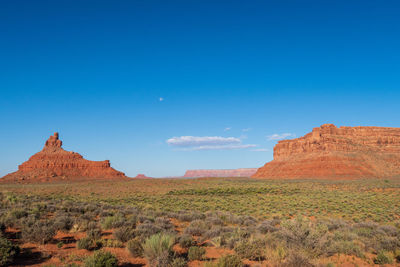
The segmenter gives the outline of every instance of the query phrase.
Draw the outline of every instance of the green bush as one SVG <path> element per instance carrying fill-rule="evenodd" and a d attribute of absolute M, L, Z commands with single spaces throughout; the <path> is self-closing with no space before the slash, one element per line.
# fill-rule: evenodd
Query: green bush
<path fill-rule="evenodd" d="M 135 230 L 130 227 L 123 227 L 116 230 L 115 230 L 113 234 L 116 239 L 122 242 L 126 242 L 129 240 L 133 239 L 135 236 Z"/>
<path fill-rule="evenodd" d="M 89 250 L 93 248 L 93 240 L 88 237 L 84 237 L 86 238 L 83 238 L 79 240 L 78 240 L 77 244 L 77 248 L 80 249 L 84 249 Z"/>
<path fill-rule="evenodd" d="M 216 267 L 240 267 L 244 266 L 240 258 L 236 255 L 228 255 L 221 257 L 216 264 Z"/>
<path fill-rule="evenodd" d="M 23 239 L 24 239 L 29 242 L 31 242 L 43 244 L 47 243 L 52 240 L 52 239 L 55 234 L 55 230 L 51 222 L 47 221 L 41 222 L 43 221 L 34 221 L 36 222 L 29 221 L 28 223 L 23 226 L 21 230 Z"/>
<path fill-rule="evenodd" d="M 374 263 L 377 264 L 381 265 L 386 264 L 392 264 L 394 259 L 393 260 L 393 256 L 387 252 L 383 251 L 379 251 L 375 259 L 374 258 Z"/>
<path fill-rule="evenodd" d="M 185 235 L 182 235 L 179 239 L 179 245 L 183 248 L 189 248 L 194 245 L 195 245 L 195 243 L 192 237 L 192 236 L 184 234 Z"/>
<path fill-rule="evenodd" d="M 110 229 L 119 227 L 123 225 L 124 223 L 124 219 L 122 215 L 119 214 L 114 216 L 109 216 L 102 219 L 101 221 L 101 225 L 103 229 Z"/>
<path fill-rule="evenodd" d="M 175 258 L 168 267 L 186 267 L 187 265 L 187 263 L 185 259 L 180 257 L 179 258 Z"/>
<path fill-rule="evenodd" d="M 101 239 L 101 233 L 102 235 L 101 229 L 96 228 L 94 229 L 89 229 L 87 232 L 87 237 L 92 240 L 96 240 Z"/>
<path fill-rule="evenodd" d="M 204 256 L 206 252 L 205 248 L 201 247 L 193 246 L 189 248 L 188 253 L 188 259 L 192 261 L 195 260 L 203 260 Z"/>
<path fill-rule="evenodd" d="M 287 257 L 286 261 L 282 264 L 282 267 L 300 267 L 298 266 L 307 267 L 314 267 L 314 265 L 310 263 L 309 259 L 306 256 L 304 252 L 302 253 L 298 251 L 291 251 Z"/>
<path fill-rule="evenodd" d="M 123 246 L 125 245 L 121 242 L 117 240 L 113 239 L 101 239 L 102 247 L 119 248 L 125 247 Z"/>
<path fill-rule="evenodd" d="M 143 255 L 143 248 L 140 241 L 137 239 L 133 239 L 128 241 L 126 246 L 128 250 L 133 257 L 142 257 Z"/>
<path fill-rule="evenodd" d="M 265 245 L 262 241 L 258 240 L 249 240 L 245 239 L 238 242 L 234 248 L 235 252 L 237 253 L 239 257 L 243 259 L 258 260 L 262 260 L 264 257 L 264 249 Z"/>
<path fill-rule="evenodd" d="M 149 262 L 151 266 L 157 266 L 161 267 L 166 266 L 170 263 L 173 252 L 172 248 L 176 239 L 173 236 L 159 233 L 148 238 L 143 246 L 144 255 Z"/>
<path fill-rule="evenodd" d="M 86 258 L 85 263 L 85 267 L 114 267 L 118 266 L 118 259 L 113 254 L 109 252 L 105 252 L 100 250 L 101 251 L 97 251 L 92 255 Z"/>
<path fill-rule="evenodd" d="M 0 266 L 6 266 L 12 262 L 15 256 L 19 254 L 20 249 L 18 246 L 14 245 L 9 241 L 5 238 L 0 237 Z"/>

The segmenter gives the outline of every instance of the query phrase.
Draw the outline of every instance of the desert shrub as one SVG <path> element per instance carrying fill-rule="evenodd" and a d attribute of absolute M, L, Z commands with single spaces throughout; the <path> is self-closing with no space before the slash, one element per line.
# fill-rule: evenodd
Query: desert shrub
<path fill-rule="evenodd" d="M 246 239 L 238 242 L 234 248 L 235 251 L 239 257 L 243 259 L 258 260 L 262 260 L 264 257 L 264 253 L 265 243 L 261 240 L 250 240 Z"/>
<path fill-rule="evenodd" d="M 120 227 L 124 225 L 124 219 L 122 215 L 120 214 L 116 214 L 118 215 L 110 216 L 106 217 L 101 220 L 101 225 L 103 229 L 109 229 L 116 228 Z"/>
<path fill-rule="evenodd" d="M 285 261 L 282 265 L 284 267 L 300 267 L 298 266 L 307 267 L 313 267 L 315 266 L 311 263 L 310 263 L 309 259 L 305 254 L 298 251 L 291 251 L 287 257 Z"/>
<path fill-rule="evenodd" d="M 365 256 L 364 255 L 360 246 L 356 243 L 352 241 L 334 241 L 328 248 L 326 252 L 327 255 L 330 256 L 336 254 L 354 255 L 361 258 Z"/>
<path fill-rule="evenodd" d="M 75 218 L 73 226 L 71 230 L 75 232 L 80 232 L 87 231 L 88 229 L 89 223 L 90 225 L 90 220 L 85 219 L 81 217 Z"/>
<path fill-rule="evenodd" d="M 25 209 L 21 208 L 16 208 L 10 211 L 10 213 L 11 217 L 18 220 L 24 217 L 27 217 L 28 216 L 28 212 Z"/>
<path fill-rule="evenodd" d="M 203 213 L 192 211 L 181 211 L 173 218 L 175 218 L 181 221 L 190 222 L 196 220 L 203 220 L 205 219 L 205 215 Z"/>
<path fill-rule="evenodd" d="M 77 241 L 77 248 L 80 249 L 84 249 L 89 250 L 93 248 L 93 240 L 91 238 L 87 237 L 83 238 L 81 238 L 81 239 Z"/>
<path fill-rule="evenodd" d="M 205 221 L 199 220 L 193 220 L 185 230 L 184 233 L 187 234 L 197 236 L 201 236 L 208 228 L 204 222 Z"/>
<path fill-rule="evenodd" d="M 52 239 L 55 234 L 55 230 L 53 224 L 49 221 L 33 221 L 29 220 L 24 224 L 22 229 L 21 230 L 23 239 L 24 239 L 29 242 L 31 242 L 43 244 L 47 243 L 52 240 Z"/>
<path fill-rule="evenodd" d="M 262 222 L 257 226 L 257 229 L 260 233 L 265 234 L 269 232 L 274 232 L 278 230 L 275 226 L 275 222 L 272 220 L 266 220 Z"/>
<path fill-rule="evenodd" d="M 207 217 L 205 221 L 206 224 L 210 225 L 214 225 L 223 226 L 225 224 L 223 220 L 218 217 L 211 216 L 213 217 Z"/>
<path fill-rule="evenodd" d="M 375 259 L 374 258 L 374 263 L 377 264 L 381 265 L 386 264 L 392 264 L 394 260 L 392 255 L 389 253 L 385 251 L 381 250 L 382 251 L 379 251 Z"/>
<path fill-rule="evenodd" d="M 239 221 L 240 225 L 245 226 L 253 226 L 257 224 L 257 221 L 254 217 L 250 216 L 246 216 L 248 215 L 239 217 Z"/>
<path fill-rule="evenodd" d="M 170 230 L 174 228 L 174 226 L 169 219 L 161 217 L 157 217 L 159 218 L 156 218 L 155 223 L 157 226 L 166 231 Z"/>
<path fill-rule="evenodd" d="M 88 238 L 92 240 L 96 240 L 101 239 L 102 232 L 101 229 L 97 228 L 93 228 L 95 229 L 88 229 L 86 233 Z"/>
<path fill-rule="evenodd" d="M 339 229 L 344 228 L 348 225 L 347 224 L 343 219 L 339 219 L 333 218 L 334 219 L 330 219 L 324 222 L 327 226 L 329 231 L 333 231 Z"/>
<path fill-rule="evenodd" d="M 155 266 L 162 267 L 166 266 L 170 263 L 172 254 L 173 252 L 172 247 L 175 241 L 175 239 L 173 236 L 165 234 L 157 234 L 148 238 L 143 246 L 144 255 L 149 262 L 151 266 Z"/>
<path fill-rule="evenodd" d="M 0 266 L 6 266 L 12 262 L 16 255 L 17 256 L 20 250 L 20 248 L 9 241 L 6 238 L 0 237 Z"/>
<path fill-rule="evenodd" d="M 64 216 L 57 216 L 54 223 L 54 226 L 56 230 L 67 231 L 71 230 L 71 229 L 73 226 L 74 222 L 72 218 L 67 215 L 62 215 Z"/>
<path fill-rule="evenodd" d="M 102 247 L 116 248 L 120 248 L 124 247 L 124 244 L 121 242 L 117 240 L 113 239 L 101 239 Z"/>
<path fill-rule="evenodd" d="M 173 260 L 169 265 L 168 267 L 186 267 L 187 265 L 187 263 L 185 259 L 181 257 L 180 257 L 173 259 Z"/>
<path fill-rule="evenodd" d="M 194 245 L 195 243 L 191 235 L 183 234 L 185 235 L 182 235 L 179 239 L 179 245 L 183 248 L 188 248 Z"/>
<path fill-rule="evenodd" d="M 226 233 L 230 233 L 233 232 L 233 229 L 229 227 L 213 226 L 210 230 L 206 231 L 203 235 L 203 239 L 210 239 L 221 236 Z"/>
<path fill-rule="evenodd" d="M 139 236 L 143 239 L 145 239 L 151 236 L 161 232 L 162 230 L 161 228 L 157 226 L 153 223 L 149 221 L 147 221 L 143 223 L 139 225 L 138 225 L 135 231 L 135 235 L 138 236 Z"/>
<path fill-rule="evenodd" d="M 195 260 L 201 260 L 203 259 L 206 252 L 205 248 L 203 247 L 193 246 L 189 248 L 188 253 L 188 259 L 192 261 Z"/>
<path fill-rule="evenodd" d="M 329 245 L 331 241 L 332 237 L 328 231 L 328 227 L 324 224 L 312 224 L 310 220 L 301 217 L 297 217 L 296 219 L 283 222 L 278 234 L 287 244 L 288 247 L 298 248 L 305 249 L 310 253 L 316 256 L 323 254 L 326 249 Z"/>
<path fill-rule="evenodd" d="M 64 243 L 62 242 L 58 242 L 57 244 L 57 248 L 59 248 L 59 249 L 63 247 L 64 245 Z"/>
<path fill-rule="evenodd" d="M 142 257 L 143 255 L 143 248 L 141 242 L 137 239 L 133 239 L 128 241 L 126 246 L 127 248 L 127 249 L 133 257 Z"/>
<path fill-rule="evenodd" d="M 99 225 L 98 226 L 97 222 L 91 221 L 89 222 L 88 223 L 86 229 L 88 231 L 97 229 L 101 229 Z"/>
<path fill-rule="evenodd" d="M 130 227 L 122 227 L 115 230 L 113 234 L 115 238 L 121 242 L 126 242 L 131 239 L 135 237 L 135 230 Z"/>
<path fill-rule="evenodd" d="M 85 262 L 85 267 L 114 267 L 118 266 L 118 260 L 116 256 L 109 252 L 105 252 L 100 250 L 101 251 L 97 251 L 92 255 L 86 258 Z"/>
<path fill-rule="evenodd" d="M 371 247 L 376 251 L 384 250 L 389 251 L 394 251 L 398 248 L 400 247 L 400 239 L 397 237 L 384 235 L 380 235 L 370 240 L 363 242 L 366 243 L 366 247 Z"/>
<path fill-rule="evenodd" d="M 215 267 L 240 267 L 244 266 L 240 258 L 236 255 L 228 255 L 221 257 L 216 264 Z"/>

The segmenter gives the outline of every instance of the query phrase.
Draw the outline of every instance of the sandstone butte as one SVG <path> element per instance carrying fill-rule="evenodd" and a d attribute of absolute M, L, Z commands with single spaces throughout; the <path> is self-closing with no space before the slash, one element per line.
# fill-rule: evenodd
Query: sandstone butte
<path fill-rule="evenodd" d="M 325 124 L 302 137 L 296 139 L 279 141 L 274 148 L 274 157 L 272 161 L 267 163 L 256 172 L 252 177 L 259 178 L 293 179 L 306 178 L 347 179 L 370 178 L 400 177 L 400 128 L 376 127 L 342 127 L 338 128 L 332 124 Z"/>
<path fill-rule="evenodd" d="M 3 181 L 39 181 L 65 179 L 68 180 L 75 179 L 98 178 L 126 178 L 125 174 L 114 169 L 110 165 L 109 160 L 101 161 L 90 161 L 85 159 L 78 153 L 67 151 L 62 148 L 62 143 L 57 132 L 46 141 L 43 150 L 30 157 L 29 160 L 19 165 L 18 170 L 3 177 Z"/>
<path fill-rule="evenodd" d="M 154 179 L 151 177 L 149 177 L 144 174 L 138 174 L 138 175 L 133 178 L 136 179 Z"/>
<path fill-rule="evenodd" d="M 241 168 L 239 169 L 225 169 L 217 170 L 219 169 L 211 170 L 188 170 L 183 177 L 188 178 L 210 177 L 249 177 L 256 173 L 257 169 L 258 168 Z"/>

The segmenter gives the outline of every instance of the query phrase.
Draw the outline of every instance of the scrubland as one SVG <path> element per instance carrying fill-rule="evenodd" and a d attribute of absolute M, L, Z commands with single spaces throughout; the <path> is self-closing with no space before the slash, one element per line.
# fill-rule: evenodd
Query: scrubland
<path fill-rule="evenodd" d="M 237 266 L 369 266 L 377 265 L 400 266 L 400 180 L 364 180 L 350 181 L 306 180 L 280 181 L 243 178 L 207 178 L 203 179 L 149 179 L 126 181 L 103 181 L 61 182 L 34 184 L 0 184 L 0 265 L 7 266 L 35 265 L 48 266 L 212 266 L 220 267 Z"/>

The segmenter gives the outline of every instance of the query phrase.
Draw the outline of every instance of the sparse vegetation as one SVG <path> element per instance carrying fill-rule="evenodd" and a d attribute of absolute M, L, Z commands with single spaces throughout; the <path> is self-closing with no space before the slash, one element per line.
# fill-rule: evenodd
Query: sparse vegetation
<path fill-rule="evenodd" d="M 143 246 L 144 255 L 148 260 L 152 266 L 161 266 L 159 267 L 167 266 L 171 261 L 173 252 L 172 247 L 175 241 L 175 239 L 173 236 L 164 234 L 157 234 L 148 238 Z"/>
<path fill-rule="evenodd" d="M 89 256 L 85 261 L 85 267 L 114 267 L 118 266 L 118 259 L 114 255 L 109 252 L 105 252 L 100 250 L 101 251 L 96 251 L 93 255 Z"/>
<path fill-rule="evenodd" d="M 188 259 L 192 261 L 193 260 L 203 260 L 206 252 L 205 248 L 201 247 L 193 246 L 189 248 L 188 253 Z"/>
<path fill-rule="evenodd" d="M 42 260 L 58 256 L 65 267 L 78 263 L 95 262 L 94 255 L 104 262 L 103 254 L 97 252 L 100 248 L 127 249 L 131 257 L 146 258 L 154 266 L 178 267 L 188 265 L 187 261 L 200 260 L 206 266 L 243 266 L 243 262 L 250 260 L 262 265 L 267 263 L 273 266 L 319 266 L 319 260 L 329 258 L 335 266 L 341 266 L 335 260 L 337 255 L 349 256 L 349 261 L 356 259 L 364 265 L 393 263 L 400 260 L 400 219 L 389 214 L 400 214 L 400 182 L 393 180 L 388 183 L 380 181 L 345 181 L 341 182 L 325 181 L 258 181 L 238 178 L 233 180 L 226 179 L 169 180 L 152 182 L 152 186 L 140 187 L 140 183 L 150 183 L 145 181 L 135 181 L 135 188 L 130 183 L 115 184 L 114 189 L 121 192 L 114 196 L 108 194 L 107 182 L 92 182 L 85 184 L 64 184 L 61 191 L 58 184 L 13 185 L 3 184 L 0 188 L 4 193 L 0 193 L 0 227 L 1 249 L 5 248 L 2 261 L 9 264 L 18 252 L 16 244 L 31 243 L 36 248 L 55 245 L 60 251 L 65 250 L 75 243 L 78 249 L 86 249 L 91 258 L 86 259 L 79 255 L 64 257 L 42 251 L 38 254 L 24 250 L 21 254 L 25 258 L 36 256 Z M 233 254 L 214 259 L 207 258 L 208 249 L 219 249 Z M 84 188 L 90 188 L 90 194 L 85 193 Z M 29 195 L 23 193 L 29 189 Z"/>

